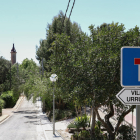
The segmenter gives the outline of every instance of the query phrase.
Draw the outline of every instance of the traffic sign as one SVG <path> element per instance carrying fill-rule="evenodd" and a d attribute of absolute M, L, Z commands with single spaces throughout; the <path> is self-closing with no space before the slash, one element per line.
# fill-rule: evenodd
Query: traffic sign
<path fill-rule="evenodd" d="M 140 87 L 140 47 L 122 47 L 121 50 L 121 86 L 124 87 Z"/>
<path fill-rule="evenodd" d="M 140 105 L 140 88 L 136 88 L 138 89 L 134 88 L 126 88 L 128 89 L 124 88 L 115 96 L 124 104 L 129 105 Z"/>

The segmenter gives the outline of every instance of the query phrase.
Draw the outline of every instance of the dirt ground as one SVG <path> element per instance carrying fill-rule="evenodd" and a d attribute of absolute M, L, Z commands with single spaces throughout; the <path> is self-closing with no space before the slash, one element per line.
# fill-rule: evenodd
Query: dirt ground
<path fill-rule="evenodd" d="M 70 140 L 72 133 L 70 133 L 69 134 L 68 129 L 64 130 L 57 130 L 59 133 L 64 139 L 65 140 Z"/>

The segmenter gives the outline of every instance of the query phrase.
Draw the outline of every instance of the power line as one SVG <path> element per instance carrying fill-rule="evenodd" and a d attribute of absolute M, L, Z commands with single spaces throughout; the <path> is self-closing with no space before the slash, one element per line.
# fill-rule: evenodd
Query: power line
<path fill-rule="evenodd" d="M 63 21 L 63 25 L 64 25 L 64 21 L 66 16 L 66 14 L 68 10 L 69 4 L 71 0 L 69 0 L 67 7 L 65 14 Z"/>
<path fill-rule="evenodd" d="M 73 5 L 71 9 L 70 15 L 69 16 L 69 20 L 71 15 L 75 2 L 75 0 L 74 0 Z"/>
<path fill-rule="evenodd" d="M 64 21 L 66 17 L 66 14 L 68 10 L 69 4 L 71 0 L 69 0 L 65 14 L 64 18 L 62 22 L 62 26 L 64 26 Z M 73 5 L 70 12 L 68 20 L 69 20 L 74 6 L 75 2 L 75 0 L 74 0 Z"/>

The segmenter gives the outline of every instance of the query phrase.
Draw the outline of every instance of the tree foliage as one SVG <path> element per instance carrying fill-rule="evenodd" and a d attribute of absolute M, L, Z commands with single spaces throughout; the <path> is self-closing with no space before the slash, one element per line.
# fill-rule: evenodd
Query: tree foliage
<path fill-rule="evenodd" d="M 0 93 L 4 91 L 6 91 L 10 89 L 10 63 L 11 65 L 10 61 L 7 60 L 2 57 L 0 57 Z"/>
<path fill-rule="evenodd" d="M 102 25 L 95 28 L 93 25 L 89 26 L 90 36 L 86 35 L 80 28 L 77 23 L 72 23 L 66 18 L 64 26 L 62 24 L 62 19 L 65 17 L 61 11 L 59 15 L 53 18 L 52 24 L 48 24 L 47 32 L 45 40 L 40 41 L 40 46 L 37 52 L 37 58 L 40 62 L 44 58 L 45 60 L 43 65 L 47 73 L 42 79 L 39 79 L 39 73 L 35 76 L 30 74 L 29 78 L 25 84 L 25 92 L 31 95 L 33 93 L 35 98 L 39 95 L 47 99 L 48 103 L 52 98 L 52 85 L 49 80 L 49 76 L 53 73 L 56 73 L 58 76 L 58 80 L 55 85 L 56 93 L 56 100 L 60 103 L 67 104 L 70 100 L 74 103 L 76 107 L 86 105 L 90 100 L 94 100 L 94 112 L 96 112 L 98 119 L 107 130 L 109 134 L 109 139 L 111 140 L 115 139 L 115 135 L 116 135 L 123 120 L 126 115 L 136 107 L 134 106 L 125 106 L 117 99 L 115 95 L 121 90 L 120 79 L 120 53 L 121 47 L 126 46 L 140 46 L 140 32 L 138 26 L 125 32 L 125 28 L 123 24 L 116 23 L 112 22 L 111 24 L 103 23 Z M 104 119 L 101 118 L 98 109 L 102 106 L 106 106 L 108 109 L 107 113 L 104 117 Z M 117 113 L 118 121 L 115 127 L 112 125 L 109 119 L 115 115 L 115 110 Z"/>

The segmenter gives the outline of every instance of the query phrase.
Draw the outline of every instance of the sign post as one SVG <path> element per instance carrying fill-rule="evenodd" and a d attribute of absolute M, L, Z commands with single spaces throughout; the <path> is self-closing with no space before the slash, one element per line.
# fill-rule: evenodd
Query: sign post
<path fill-rule="evenodd" d="M 123 88 L 116 96 L 123 104 L 130 105 L 136 105 L 136 140 L 140 140 L 140 133 L 138 133 L 140 130 L 140 119 L 139 121 L 140 113 L 140 47 L 122 47 L 121 50 L 121 85 Z"/>

